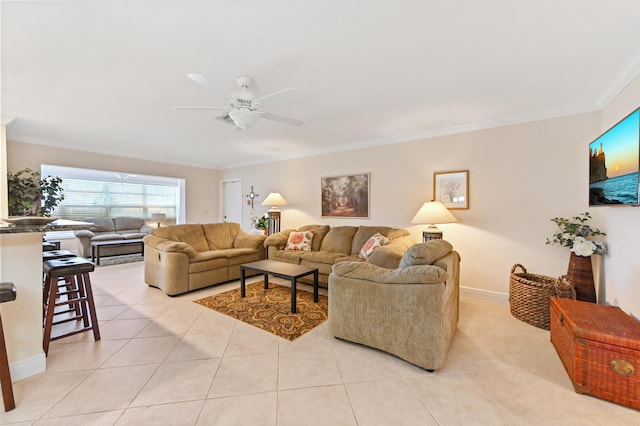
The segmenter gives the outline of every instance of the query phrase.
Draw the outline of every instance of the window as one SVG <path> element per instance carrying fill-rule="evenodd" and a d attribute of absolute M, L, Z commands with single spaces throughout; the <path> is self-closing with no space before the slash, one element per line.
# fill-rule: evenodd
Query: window
<path fill-rule="evenodd" d="M 184 208 L 182 203 L 184 188 L 184 179 L 142 175 L 134 175 L 125 173 L 42 165 L 41 170 L 42 176 L 58 176 L 63 179 L 64 199 L 54 211 L 53 216 L 64 219 L 77 220 L 92 217 L 110 217 L 127 216 L 143 218 L 150 220 L 153 213 L 164 213 L 166 217 L 166 224 L 184 223 Z"/>

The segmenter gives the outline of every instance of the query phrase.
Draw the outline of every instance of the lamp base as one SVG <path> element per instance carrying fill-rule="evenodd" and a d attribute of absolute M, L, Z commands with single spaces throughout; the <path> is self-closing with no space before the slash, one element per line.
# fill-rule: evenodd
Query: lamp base
<path fill-rule="evenodd" d="M 277 210 L 270 209 L 267 213 L 268 213 L 268 235 L 272 235 L 272 234 L 280 232 L 280 223 L 281 211 Z"/>
<path fill-rule="evenodd" d="M 428 229 L 423 231 L 422 236 L 423 234 L 423 243 L 432 240 L 442 239 L 443 237 L 443 231 L 437 228 L 430 228 Z"/>

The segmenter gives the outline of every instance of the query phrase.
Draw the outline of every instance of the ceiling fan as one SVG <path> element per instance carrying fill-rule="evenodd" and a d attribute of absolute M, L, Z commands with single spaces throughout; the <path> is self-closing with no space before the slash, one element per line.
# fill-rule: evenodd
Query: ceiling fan
<path fill-rule="evenodd" d="M 237 76 L 237 83 L 242 90 L 231 93 L 228 102 L 229 106 L 225 107 L 203 106 L 174 106 L 173 109 L 178 110 L 223 110 L 227 112 L 215 118 L 230 124 L 234 125 L 239 129 L 245 131 L 257 123 L 261 117 L 262 118 L 294 126 L 299 126 L 303 124 L 303 121 L 290 117 L 263 110 L 260 102 L 268 98 L 290 91 L 296 91 L 292 86 L 263 96 L 258 96 L 250 89 L 254 82 L 250 77 L 243 75 Z M 190 73 L 185 76 L 198 84 L 218 92 L 209 81 L 203 76 L 195 73 Z"/>

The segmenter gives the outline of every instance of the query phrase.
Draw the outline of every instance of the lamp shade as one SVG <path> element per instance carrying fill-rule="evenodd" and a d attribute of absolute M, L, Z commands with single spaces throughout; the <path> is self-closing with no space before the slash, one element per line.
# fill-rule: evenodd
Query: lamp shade
<path fill-rule="evenodd" d="M 276 192 L 271 192 L 262 203 L 262 205 L 270 205 L 272 206 L 287 205 L 287 203 L 280 193 Z"/>
<path fill-rule="evenodd" d="M 166 220 L 166 214 L 164 213 L 152 213 L 152 220 L 156 222 L 161 222 Z"/>
<path fill-rule="evenodd" d="M 441 224 L 457 222 L 458 220 L 440 201 L 430 201 L 423 204 L 411 221 L 414 224 Z"/>

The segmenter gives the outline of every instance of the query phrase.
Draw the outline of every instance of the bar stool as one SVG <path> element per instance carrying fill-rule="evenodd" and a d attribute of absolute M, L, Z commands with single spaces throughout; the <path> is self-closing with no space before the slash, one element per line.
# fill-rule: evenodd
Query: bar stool
<path fill-rule="evenodd" d="M 42 255 L 43 259 L 43 262 L 50 260 L 76 257 L 77 255 L 72 252 L 68 250 L 54 250 L 50 251 L 43 251 Z M 49 292 L 48 283 L 46 279 L 46 275 L 43 270 L 43 319 L 46 315 L 46 306 Z M 56 284 L 60 285 L 60 283 L 65 286 L 67 290 L 70 290 L 73 284 L 67 280 L 62 279 L 58 279 Z M 74 306 L 73 304 L 69 304 L 70 308 Z"/>
<path fill-rule="evenodd" d="M 43 348 L 47 355 L 50 341 L 92 330 L 96 341 L 100 340 L 100 335 L 93 296 L 89 274 L 95 268 L 93 263 L 78 257 L 48 260 L 43 263 L 43 268 L 45 275 L 45 283 L 44 288 L 48 291 L 45 306 L 45 311 L 43 341 Z M 82 320 L 82 328 L 77 329 L 52 337 L 52 326 L 59 324 Z M 64 278 L 66 286 L 58 286 L 57 283 L 60 278 Z M 64 318 L 56 321 L 54 316 L 70 313 Z M 56 312 L 56 307 L 69 305 L 67 310 L 60 310 Z"/>
<path fill-rule="evenodd" d="M 54 250 L 50 251 L 43 251 L 42 256 L 44 261 L 56 259 L 65 258 L 77 257 L 77 255 L 72 252 L 68 250 Z"/>
<path fill-rule="evenodd" d="M 56 245 L 52 243 L 48 242 L 43 242 L 42 244 L 42 248 L 44 252 L 49 251 L 53 251 L 57 249 Z"/>
<path fill-rule="evenodd" d="M 0 380 L 3 397 L 4 407 L 5 411 L 9 411 L 15 408 L 15 403 L 10 372 L 2 322 L 0 317 Z M 2 282 L 0 285 L 0 303 L 12 301 L 16 300 L 16 289 L 13 283 L 7 282 Z"/>

